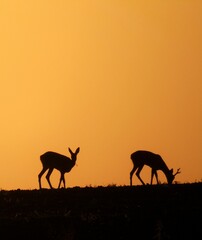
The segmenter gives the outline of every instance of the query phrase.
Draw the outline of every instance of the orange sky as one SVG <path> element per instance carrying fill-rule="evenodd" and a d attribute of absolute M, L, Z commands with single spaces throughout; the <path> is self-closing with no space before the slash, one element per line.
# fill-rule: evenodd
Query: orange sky
<path fill-rule="evenodd" d="M 0 174 L 0 189 L 31 189 L 38 188 L 38 174 L 42 168 L 39 156 L 46 151 L 50 150 L 69 155 L 67 148 L 74 150 L 80 145 L 81 150 L 78 156 L 78 164 L 66 177 L 66 186 L 92 186 L 113 184 L 122 185 L 129 185 L 129 173 L 132 168 L 130 154 L 139 149 L 146 149 L 160 154 L 170 168 L 182 168 L 182 173 L 175 179 L 181 183 L 188 182 L 201 181 L 202 175 L 202 70 L 202 0 L 158 0 L 154 1 L 112 0 L 57 0 L 1 0 L 0 5 L 0 79 L 1 83 L 0 94 L 0 109 L 1 113 L 0 128 L 0 157 L 1 161 Z M 150 170 L 145 166 L 141 176 L 147 182 L 150 178 Z M 58 171 L 54 171 L 51 177 L 53 185 L 57 186 L 59 179 Z M 43 187 L 48 187 L 44 175 L 42 181 Z M 134 177 L 133 184 L 140 184 L 139 180 Z M 160 180 L 164 183 L 165 177 L 160 174 Z"/>

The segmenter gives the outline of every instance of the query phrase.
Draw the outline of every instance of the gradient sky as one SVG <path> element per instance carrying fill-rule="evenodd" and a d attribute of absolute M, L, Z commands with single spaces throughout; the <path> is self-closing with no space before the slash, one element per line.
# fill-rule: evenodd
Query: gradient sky
<path fill-rule="evenodd" d="M 38 175 L 42 167 L 39 156 L 49 150 L 69 155 L 67 148 L 74 150 L 79 146 L 81 150 L 78 156 L 77 165 L 66 176 L 66 185 L 71 187 L 76 186 L 93 186 L 114 184 L 121 185 L 129 185 L 129 173 L 132 168 L 130 154 L 139 149 L 149 150 L 161 155 L 169 167 L 175 170 L 180 167 L 182 172 L 175 178 L 179 183 L 201 181 L 202 177 L 202 38 L 202 0 L 157 0 L 153 1 L 139 0 L 28 0 L 0 0 L 0 7 L 0 109 L 1 113 L 0 126 L 0 162 L 0 189 L 38 189 Z M 147 182 L 150 178 L 150 168 L 144 167 L 141 176 Z M 60 174 L 55 170 L 51 177 L 52 185 L 57 186 Z M 165 176 L 159 173 L 161 182 L 166 182 Z M 43 187 L 48 187 L 44 176 L 42 180 Z M 141 184 L 134 174 L 134 184 Z"/>

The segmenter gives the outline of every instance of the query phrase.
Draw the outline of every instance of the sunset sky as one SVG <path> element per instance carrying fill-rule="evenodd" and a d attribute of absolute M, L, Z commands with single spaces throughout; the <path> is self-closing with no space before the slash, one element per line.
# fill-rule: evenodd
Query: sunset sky
<path fill-rule="evenodd" d="M 176 181 L 181 183 L 202 181 L 202 0 L 194 0 L 56 0 L 0 0 L 0 109 L 1 113 L 0 126 L 0 189 L 38 189 L 38 175 L 42 168 L 39 156 L 49 150 L 69 156 L 68 147 L 74 150 L 80 146 L 77 164 L 70 173 L 65 174 L 67 187 L 81 186 L 106 186 L 110 184 L 129 185 L 129 173 L 133 167 L 129 155 L 140 148 L 160 154 L 170 168 L 181 168 L 181 174 L 177 175 Z M 144 166 L 141 176 L 147 183 L 150 179 L 150 169 Z M 53 186 L 57 186 L 60 174 L 55 170 L 51 176 Z M 165 176 L 159 172 L 160 182 L 166 182 Z M 48 187 L 44 174 L 41 185 Z M 134 174 L 133 183 L 140 185 L 139 181 Z"/>

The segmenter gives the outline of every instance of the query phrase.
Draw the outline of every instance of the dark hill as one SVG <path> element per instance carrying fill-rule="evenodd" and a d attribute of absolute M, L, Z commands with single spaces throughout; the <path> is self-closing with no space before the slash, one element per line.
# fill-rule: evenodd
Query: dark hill
<path fill-rule="evenodd" d="M 61 240 L 65 239 L 72 240 L 89 239 L 105 239 L 103 240 L 112 239 L 152 239 L 156 240 L 165 239 L 183 239 L 199 239 L 202 235 L 202 183 L 195 183 L 193 184 L 177 184 L 170 186 L 165 185 L 122 187 L 102 187 L 90 188 L 92 187 L 81 188 L 77 187 L 73 188 L 56 190 L 28 190 L 0 191 L 0 235 L 2 239 L 18 239 L 22 240 L 27 239 L 42 239 L 47 240 L 52 239 Z"/>

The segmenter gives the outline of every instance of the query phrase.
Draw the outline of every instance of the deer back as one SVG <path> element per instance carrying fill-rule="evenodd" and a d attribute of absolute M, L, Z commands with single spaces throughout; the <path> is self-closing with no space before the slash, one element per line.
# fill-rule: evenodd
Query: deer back
<path fill-rule="evenodd" d="M 40 156 L 41 161 L 44 167 L 49 168 L 54 168 L 60 171 L 61 172 L 69 172 L 75 164 L 75 161 L 73 161 L 68 157 L 64 155 L 62 155 L 58 153 L 49 151 Z"/>
<path fill-rule="evenodd" d="M 161 156 L 152 152 L 143 150 L 139 150 L 131 154 L 131 158 L 135 166 L 141 166 L 146 165 L 157 170 L 166 168 L 165 162 L 163 160 Z"/>

